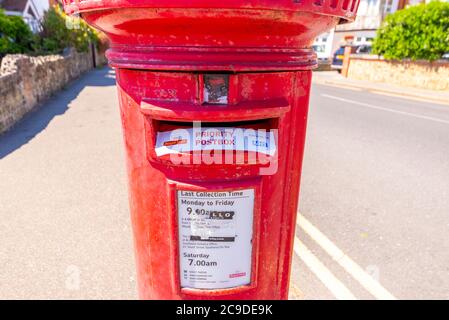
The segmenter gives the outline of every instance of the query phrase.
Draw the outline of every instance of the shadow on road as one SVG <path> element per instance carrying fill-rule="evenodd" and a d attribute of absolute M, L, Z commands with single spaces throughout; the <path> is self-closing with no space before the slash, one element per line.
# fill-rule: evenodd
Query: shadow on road
<path fill-rule="evenodd" d="M 40 105 L 36 110 L 29 113 L 7 132 L 0 136 L 0 159 L 5 157 L 33 139 L 36 135 L 47 127 L 54 117 L 64 114 L 68 109 L 69 104 L 78 97 L 79 93 L 87 86 L 93 87 L 110 86 L 115 85 L 115 77 L 113 71 L 107 67 L 101 69 L 97 69 L 82 76 L 68 85 L 68 87 Z"/>

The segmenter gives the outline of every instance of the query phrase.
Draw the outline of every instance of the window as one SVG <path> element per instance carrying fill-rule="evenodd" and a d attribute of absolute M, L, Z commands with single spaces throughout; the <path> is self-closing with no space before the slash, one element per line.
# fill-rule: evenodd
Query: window
<path fill-rule="evenodd" d="M 392 13 L 394 11 L 393 8 L 393 0 L 386 0 L 384 6 L 384 13 Z"/>
<path fill-rule="evenodd" d="M 323 45 L 313 45 L 312 47 L 315 52 L 318 53 L 324 53 L 325 51 L 325 46 Z"/>
<path fill-rule="evenodd" d="M 370 16 L 376 15 L 377 11 L 376 9 L 378 0 L 368 0 L 368 2 L 367 15 Z"/>

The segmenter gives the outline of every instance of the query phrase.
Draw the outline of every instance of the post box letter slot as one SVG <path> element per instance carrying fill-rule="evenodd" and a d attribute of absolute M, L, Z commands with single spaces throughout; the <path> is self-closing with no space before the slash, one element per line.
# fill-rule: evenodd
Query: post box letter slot
<path fill-rule="evenodd" d="M 275 156 L 277 149 L 277 135 L 278 119 L 262 119 L 264 120 L 219 123 L 211 122 L 183 122 L 163 121 L 153 120 L 151 126 L 153 139 L 150 139 L 148 146 L 151 155 L 155 157 L 162 157 L 173 154 L 189 154 L 193 152 L 203 152 L 214 153 L 223 152 L 223 156 L 227 153 L 257 153 L 272 157 Z"/>

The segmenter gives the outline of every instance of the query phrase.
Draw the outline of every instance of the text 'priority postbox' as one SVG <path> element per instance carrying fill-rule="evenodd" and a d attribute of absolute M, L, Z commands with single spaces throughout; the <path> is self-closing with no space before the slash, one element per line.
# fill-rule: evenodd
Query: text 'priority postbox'
<path fill-rule="evenodd" d="M 316 57 L 310 46 L 316 36 L 342 22 L 354 19 L 359 0 L 226 0 L 226 6 L 218 1 L 191 0 L 64 0 L 67 13 L 78 14 L 90 24 L 106 33 L 112 45 L 106 56 L 116 72 L 124 139 L 127 153 L 131 216 L 133 225 L 140 297 L 144 299 L 287 299 L 289 280 L 311 80 L 311 71 L 316 65 Z"/>

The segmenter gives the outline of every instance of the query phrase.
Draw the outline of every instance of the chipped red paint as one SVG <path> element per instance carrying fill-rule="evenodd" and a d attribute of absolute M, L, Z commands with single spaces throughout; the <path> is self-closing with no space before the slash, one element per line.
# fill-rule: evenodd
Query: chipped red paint
<path fill-rule="evenodd" d="M 226 0 L 226 9 L 220 1 L 196 0 L 173 0 L 169 1 L 143 0 L 64 0 L 66 11 L 70 13 L 79 12 L 88 23 L 104 31 L 112 42 L 107 56 L 116 71 L 124 138 L 127 154 L 131 215 L 134 233 L 139 292 L 142 299 L 286 299 L 288 295 L 290 271 L 308 107 L 312 68 L 316 67 L 316 56 L 309 47 L 316 36 L 343 21 L 354 19 L 359 0 Z M 181 288 L 180 279 L 176 190 L 211 191 L 254 189 L 255 196 L 253 228 L 251 281 L 249 285 L 226 289 L 210 290 Z M 268 165 L 259 159 L 238 164 L 174 163 L 168 155 L 156 156 L 155 145 L 157 132 L 187 127 L 198 120 L 210 125 L 277 130 L 277 153 L 267 158 L 278 170 L 261 175 L 261 169 Z M 226 104 L 208 104 L 204 96 L 204 85 L 211 86 L 213 102 L 221 101 L 222 91 L 227 89 Z M 204 74 L 226 75 L 223 81 L 205 81 Z M 197 155 L 194 151 L 186 155 L 192 161 Z M 236 272 L 232 277 L 243 277 L 246 273 Z M 168 144 L 179 144 L 181 139 Z"/>

